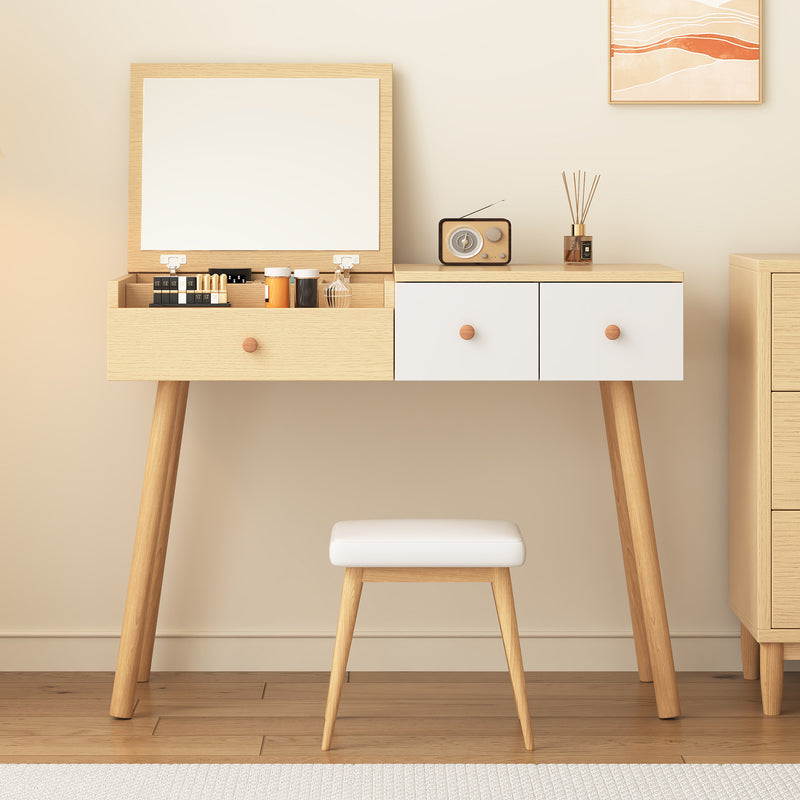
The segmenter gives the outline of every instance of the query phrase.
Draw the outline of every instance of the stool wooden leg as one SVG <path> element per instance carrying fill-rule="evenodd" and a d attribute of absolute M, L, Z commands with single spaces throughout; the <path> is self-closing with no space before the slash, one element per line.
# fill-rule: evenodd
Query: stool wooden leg
<path fill-rule="evenodd" d="M 158 384 L 133 555 L 110 710 L 111 716 L 126 719 L 132 716 L 135 700 L 136 681 L 140 662 L 151 577 L 161 516 L 180 389 L 178 382 L 160 381 Z"/>
<path fill-rule="evenodd" d="M 780 715 L 781 709 L 784 673 L 784 645 L 780 643 L 760 643 L 760 650 L 761 689 L 763 713 L 769 716 L 775 716 Z"/>
<path fill-rule="evenodd" d="M 507 661 L 517 710 L 521 726 L 525 747 L 528 751 L 534 749 L 533 735 L 528 702 L 527 690 L 521 652 L 510 573 L 508 568 L 497 568 L 492 570 L 491 583 Z"/>
<path fill-rule="evenodd" d="M 329 750 L 338 711 L 342 688 L 346 674 L 347 665 L 362 588 L 362 570 L 358 568 L 346 568 L 336 635 L 333 660 L 326 706 L 322 747 L 323 752 Z"/>
<path fill-rule="evenodd" d="M 759 677 L 759 644 L 746 627 L 741 623 L 741 649 L 743 668 L 743 678 L 749 680 L 757 680 Z"/>
<path fill-rule="evenodd" d="M 612 381 L 605 383 L 610 411 L 613 419 L 628 517 L 630 522 L 631 538 L 640 587 L 642 608 L 652 671 L 658 717 L 663 718 L 680 717 L 680 706 L 653 523 L 633 387 L 631 381 Z"/>
<path fill-rule="evenodd" d="M 625 574 L 639 678 L 643 682 L 652 682 L 653 678 L 641 599 L 641 590 L 632 541 L 631 527 L 614 418 L 610 397 L 610 390 L 607 383 L 601 381 L 600 386 L 616 507 Z"/>
<path fill-rule="evenodd" d="M 169 535 L 186 409 L 189 385 L 188 380 L 179 383 L 178 402 L 173 430 L 166 486 L 163 500 L 154 560 L 154 568 L 151 576 L 142 649 L 138 672 L 138 682 L 149 682 L 163 580 L 167 547 Z"/>

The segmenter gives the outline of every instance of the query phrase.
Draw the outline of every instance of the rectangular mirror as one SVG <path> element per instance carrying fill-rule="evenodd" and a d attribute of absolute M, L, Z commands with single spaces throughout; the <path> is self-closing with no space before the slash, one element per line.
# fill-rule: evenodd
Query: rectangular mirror
<path fill-rule="evenodd" d="M 312 266 L 331 272 L 334 253 L 357 253 L 360 258 L 359 271 L 392 271 L 391 164 L 391 65 L 133 65 L 131 100 L 131 166 L 129 208 L 129 271 L 164 271 L 159 259 L 163 253 L 186 253 L 188 273 L 216 267 Z"/>

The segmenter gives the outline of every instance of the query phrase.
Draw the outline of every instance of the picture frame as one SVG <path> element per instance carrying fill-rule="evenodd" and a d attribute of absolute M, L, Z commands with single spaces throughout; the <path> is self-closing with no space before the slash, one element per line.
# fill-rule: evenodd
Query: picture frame
<path fill-rule="evenodd" d="M 762 102 L 762 55 L 761 40 L 762 0 L 609 0 L 609 104 L 756 104 Z"/>

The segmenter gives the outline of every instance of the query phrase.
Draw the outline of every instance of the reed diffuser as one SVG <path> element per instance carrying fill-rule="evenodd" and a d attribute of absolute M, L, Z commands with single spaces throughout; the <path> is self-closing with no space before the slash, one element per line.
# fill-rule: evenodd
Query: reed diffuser
<path fill-rule="evenodd" d="M 586 190 L 586 171 L 572 172 L 572 186 L 573 194 L 571 195 L 566 175 L 562 170 L 562 177 L 567 195 L 572 220 L 571 235 L 564 236 L 564 264 L 578 263 L 591 264 L 593 259 L 592 242 L 592 236 L 585 236 L 585 221 L 600 179 L 600 175 L 595 175 L 591 182 L 588 194 Z"/>

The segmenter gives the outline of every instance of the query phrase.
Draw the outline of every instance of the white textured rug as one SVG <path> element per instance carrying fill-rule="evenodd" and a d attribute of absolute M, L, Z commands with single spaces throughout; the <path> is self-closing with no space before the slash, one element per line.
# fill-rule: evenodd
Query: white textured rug
<path fill-rule="evenodd" d="M 800 765 L 712 764 L 646 765 L 564 764 L 542 765 L 511 764 L 419 765 L 364 764 L 318 765 L 279 764 L 275 765 L 230 764 L 195 765 L 109 764 L 66 765 L 0 764 L 0 800 L 230 800 L 512 800 L 730 800 L 797 800 L 800 796 Z"/>

